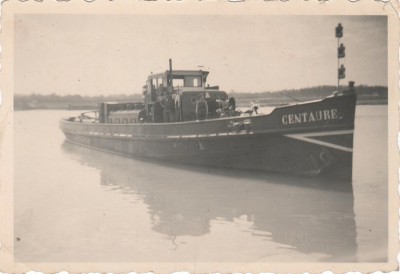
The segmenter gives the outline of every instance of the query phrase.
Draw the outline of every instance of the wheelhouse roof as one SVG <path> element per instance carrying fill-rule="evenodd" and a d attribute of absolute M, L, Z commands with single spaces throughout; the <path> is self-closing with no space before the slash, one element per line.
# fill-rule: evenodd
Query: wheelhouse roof
<path fill-rule="evenodd" d="M 206 77 L 209 73 L 208 71 L 196 70 L 173 70 L 172 73 L 173 76 L 201 76 Z M 151 79 L 161 77 L 165 75 L 168 75 L 169 71 L 167 69 L 165 72 L 154 74 L 149 75 L 148 78 Z"/>
<path fill-rule="evenodd" d="M 199 89 L 197 90 L 183 90 L 182 89 L 181 94 L 187 96 L 191 96 L 196 95 L 203 94 L 210 97 L 211 98 L 220 98 L 218 97 L 228 98 L 228 94 L 224 91 L 218 90 L 205 90 Z"/>

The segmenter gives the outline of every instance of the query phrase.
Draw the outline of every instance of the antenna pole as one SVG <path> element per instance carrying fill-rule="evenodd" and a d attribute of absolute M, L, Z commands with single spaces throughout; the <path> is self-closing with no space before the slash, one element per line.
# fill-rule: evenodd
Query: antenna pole
<path fill-rule="evenodd" d="M 340 91 L 340 78 L 339 74 L 340 64 L 340 58 L 338 54 L 338 60 L 337 64 L 339 65 L 337 65 L 338 71 L 337 69 L 338 73 L 337 86 L 337 90 Z M 339 49 L 340 38 L 338 36 L 337 43 L 337 48 Z"/>
<path fill-rule="evenodd" d="M 344 79 L 345 77 L 345 68 L 343 64 L 341 66 L 340 63 L 340 59 L 345 57 L 345 48 L 342 43 L 341 45 L 340 42 L 340 38 L 344 37 L 343 36 L 343 27 L 340 22 L 335 30 L 335 35 L 337 38 L 338 43 L 337 48 L 338 65 L 337 74 L 338 72 L 337 77 L 338 82 L 337 83 L 337 88 L 339 92 L 340 90 L 340 79 Z"/>
<path fill-rule="evenodd" d="M 172 59 L 169 59 L 169 71 L 168 75 L 169 73 L 168 82 L 168 86 L 171 87 L 171 92 L 172 90 L 172 79 L 173 81 L 172 76 L 173 78 L 172 73 Z"/>

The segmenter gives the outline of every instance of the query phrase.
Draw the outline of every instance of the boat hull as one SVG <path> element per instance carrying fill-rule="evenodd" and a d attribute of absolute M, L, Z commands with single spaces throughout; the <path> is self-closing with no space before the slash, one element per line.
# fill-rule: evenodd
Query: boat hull
<path fill-rule="evenodd" d="M 167 124 L 139 124 L 123 125 L 101 124 L 88 124 L 61 120 L 61 127 L 68 140 L 74 143 L 124 154 L 137 157 L 147 157 L 166 162 L 176 162 L 217 167 L 254 170 L 295 174 L 332 176 L 348 180 L 352 179 L 352 158 L 355 100 L 355 95 L 328 98 L 320 101 L 278 108 L 268 115 L 260 115 L 249 117 L 241 117 Z"/>

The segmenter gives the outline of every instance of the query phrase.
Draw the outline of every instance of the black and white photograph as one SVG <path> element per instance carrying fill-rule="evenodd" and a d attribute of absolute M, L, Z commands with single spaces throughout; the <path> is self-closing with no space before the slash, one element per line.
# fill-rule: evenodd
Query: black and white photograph
<path fill-rule="evenodd" d="M 191 9 L 183 2 L 137 2 L 132 9 L 113 1 L 114 9 L 98 8 L 101 3 L 83 3 L 79 9 L 68 9 L 69 2 L 52 3 L 48 11 L 37 2 L 29 3 L 31 10 L 18 3 L 2 20 L 3 37 L 11 32 L 9 43 L 2 45 L 2 170 L 11 174 L 3 177 L 1 195 L 10 201 L 9 206 L 1 205 L 10 229 L 1 235 L 3 259 L 10 258 L 4 271 L 79 272 L 140 272 L 171 273 L 178 270 L 193 273 L 274 272 L 311 272 L 313 265 L 325 266 L 320 270 L 345 271 L 375 271 L 390 271 L 398 268 L 396 259 L 398 235 L 390 212 L 397 213 L 397 149 L 398 113 L 390 112 L 397 109 L 398 75 L 390 76 L 399 66 L 390 64 L 390 59 L 399 60 L 391 32 L 399 17 L 382 2 L 370 3 L 378 13 L 357 11 L 354 5 L 344 12 L 328 8 L 295 14 L 291 12 L 270 13 L 250 8 L 252 4 L 223 2 L 195 3 Z"/>

